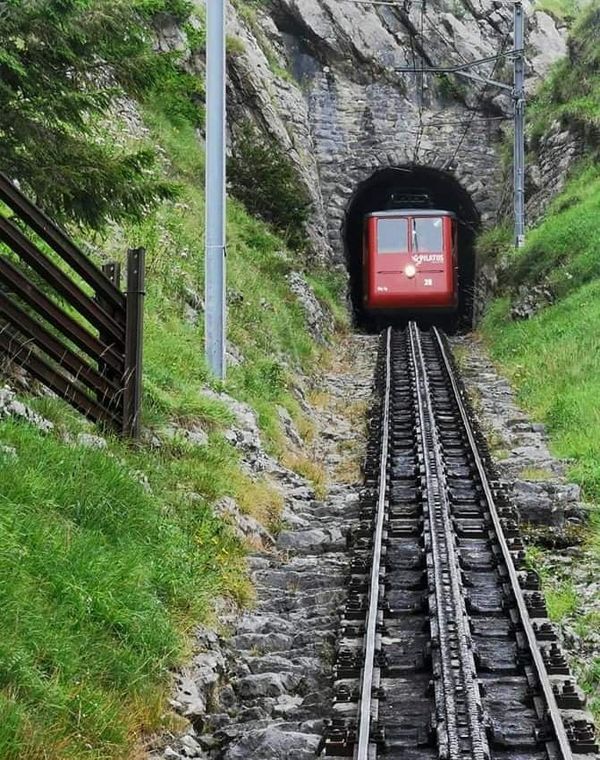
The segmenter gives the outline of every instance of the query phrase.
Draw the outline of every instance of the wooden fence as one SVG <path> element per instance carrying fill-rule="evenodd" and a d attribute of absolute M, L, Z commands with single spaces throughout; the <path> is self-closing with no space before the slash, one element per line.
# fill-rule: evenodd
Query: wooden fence
<path fill-rule="evenodd" d="M 145 254 L 143 249 L 129 250 L 127 262 L 127 289 L 125 293 L 120 290 L 120 266 L 115 263 L 98 268 L 57 225 L 23 195 L 7 177 L 0 173 L 0 201 L 13 212 L 9 219 L 0 209 L 0 242 L 5 246 L 0 251 L 0 351 L 25 368 L 29 373 L 91 420 L 107 425 L 125 436 L 138 437 L 140 425 Z M 43 250 L 44 242 L 53 253 L 49 255 Z M 56 265 L 59 258 L 67 267 Z"/>

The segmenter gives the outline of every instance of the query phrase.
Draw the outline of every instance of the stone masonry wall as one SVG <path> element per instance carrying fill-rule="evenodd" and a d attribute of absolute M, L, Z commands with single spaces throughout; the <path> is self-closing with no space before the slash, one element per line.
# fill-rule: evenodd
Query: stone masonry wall
<path fill-rule="evenodd" d="M 448 171 L 471 194 L 484 224 L 495 222 L 501 203 L 501 162 L 498 149 L 502 118 L 511 112 L 510 96 L 489 87 L 482 96 L 482 85 L 456 78 L 450 91 L 433 76 L 420 77 L 395 71 L 402 66 L 456 65 L 511 48 L 512 9 L 494 0 L 429 0 L 423 15 L 420 4 L 407 2 L 396 7 L 367 5 L 346 0 L 274 0 L 250 22 L 244 13 L 233 14 L 229 30 L 244 41 L 245 48 L 231 68 L 238 95 L 232 119 L 249 117 L 272 133 L 296 163 L 315 201 L 312 226 L 315 255 L 343 262 L 342 228 L 347 208 L 358 185 L 380 168 L 422 166 Z M 565 52 L 564 34 L 547 14 L 535 10 L 528 5 L 528 88 L 533 87 L 555 59 Z M 487 63 L 472 71 L 482 76 L 510 81 L 510 64 Z M 282 69 L 292 74 L 281 78 Z"/>
<path fill-rule="evenodd" d="M 543 215 L 554 197 L 562 190 L 568 178 L 570 169 L 585 152 L 585 142 L 582 134 L 575 128 L 565 129 L 556 121 L 546 135 L 543 136 L 537 149 L 537 161 L 530 166 L 528 179 L 530 194 L 526 209 L 528 223 L 533 224 Z"/>
<path fill-rule="evenodd" d="M 237 0 L 228 5 L 228 37 L 238 41 L 228 56 L 230 139 L 235 142 L 241 125 L 248 120 L 271 137 L 292 160 L 313 201 L 313 212 L 308 231 L 315 259 L 343 263 L 342 229 L 347 208 L 359 184 L 381 168 L 421 166 L 440 169 L 454 176 L 474 200 L 484 225 L 494 223 L 501 205 L 501 161 L 498 148 L 504 118 L 513 106 L 507 93 L 456 77 L 445 82 L 431 75 L 422 78 L 396 71 L 403 66 L 459 65 L 467 61 L 492 56 L 511 45 L 512 9 L 497 0 L 427 0 L 424 14 L 419 2 L 400 0 L 396 6 L 371 5 L 350 0 L 271 0 L 267 4 Z M 528 19 L 527 72 L 529 90 L 546 72 L 553 61 L 565 53 L 564 31 L 550 17 L 526 1 Z M 510 82 L 510 63 L 506 59 L 495 65 L 491 61 L 470 71 L 475 74 Z M 201 74 L 204 63 L 197 57 L 188 61 L 191 69 Z M 173 30 L 162 39 L 164 46 L 173 45 Z M 195 0 L 200 10 L 205 0 Z"/>

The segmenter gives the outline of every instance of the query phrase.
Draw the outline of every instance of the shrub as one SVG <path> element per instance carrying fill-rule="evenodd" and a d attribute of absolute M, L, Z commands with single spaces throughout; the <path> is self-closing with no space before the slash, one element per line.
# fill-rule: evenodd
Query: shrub
<path fill-rule="evenodd" d="M 310 196 L 299 180 L 297 173 L 289 157 L 281 153 L 279 146 L 272 140 L 258 133 L 251 125 L 246 124 L 242 129 L 235 143 L 232 157 L 228 163 L 229 181 L 232 194 L 245 204 L 248 210 L 271 224 L 286 237 L 290 245 L 296 249 L 301 249 L 306 244 L 305 225 L 309 215 L 311 204 Z"/>
<path fill-rule="evenodd" d="M 174 195 L 174 187 L 153 172 L 155 154 L 146 148 L 131 151 L 106 138 L 103 123 L 117 99 L 125 94 L 140 94 L 153 84 L 156 75 L 155 54 L 152 49 L 149 25 L 151 13 L 168 10 L 184 13 L 186 5 L 179 0 L 143 0 L 133 3 L 122 0 L 41 0 L 35 3 L 12 2 L 3 4 L 0 23 L 0 164 L 4 172 L 19 180 L 48 212 L 62 219 L 69 219 L 98 228 L 107 220 L 141 217 L 154 202 Z"/>

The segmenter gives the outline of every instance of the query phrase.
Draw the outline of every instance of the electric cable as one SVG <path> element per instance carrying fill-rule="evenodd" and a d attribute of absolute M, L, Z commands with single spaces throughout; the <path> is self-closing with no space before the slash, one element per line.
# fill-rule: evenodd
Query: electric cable
<path fill-rule="evenodd" d="M 423 119 L 425 73 L 420 73 L 419 91 L 419 129 L 413 154 L 413 164 L 417 164 L 421 142 L 424 130 Z M 420 9 L 420 46 L 422 52 L 424 49 L 424 29 L 425 3 L 423 2 Z M 421 52 L 421 60 L 423 56 Z"/>
<path fill-rule="evenodd" d="M 466 127 L 465 128 L 447 165 L 451 167 L 453 164 L 459 152 L 474 121 L 474 117 L 482 103 L 484 97 L 489 86 L 489 82 L 485 82 L 477 98 L 476 104 Z M 501 45 L 500 55 L 495 60 L 488 79 L 493 79 L 499 62 L 503 56 L 506 45 L 510 35 L 510 30 L 505 35 Z"/>

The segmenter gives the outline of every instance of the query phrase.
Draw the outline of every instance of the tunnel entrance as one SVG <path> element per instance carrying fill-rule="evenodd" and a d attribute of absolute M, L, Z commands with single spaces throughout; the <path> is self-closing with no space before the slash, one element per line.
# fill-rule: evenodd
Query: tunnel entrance
<path fill-rule="evenodd" d="M 468 327 L 472 324 L 475 269 L 475 259 L 474 244 L 480 221 L 480 216 L 469 194 L 451 174 L 439 170 L 425 167 L 391 167 L 377 171 L 368 179 L 358 186 L 347 208 L 343 231 L 346 260 L 350 278 L 350 295 L 355 323 L 359 328 L 378 328 L 364 314 L 362 306 L 362 245 L 364 216 L 372 212 L 395 208 L 432 208 L 452 211 L 458 216 L 459 294 L 459 307 L 457 316 L 453 318 L 443 317 L 436 322 L 447 329 Z"/>

